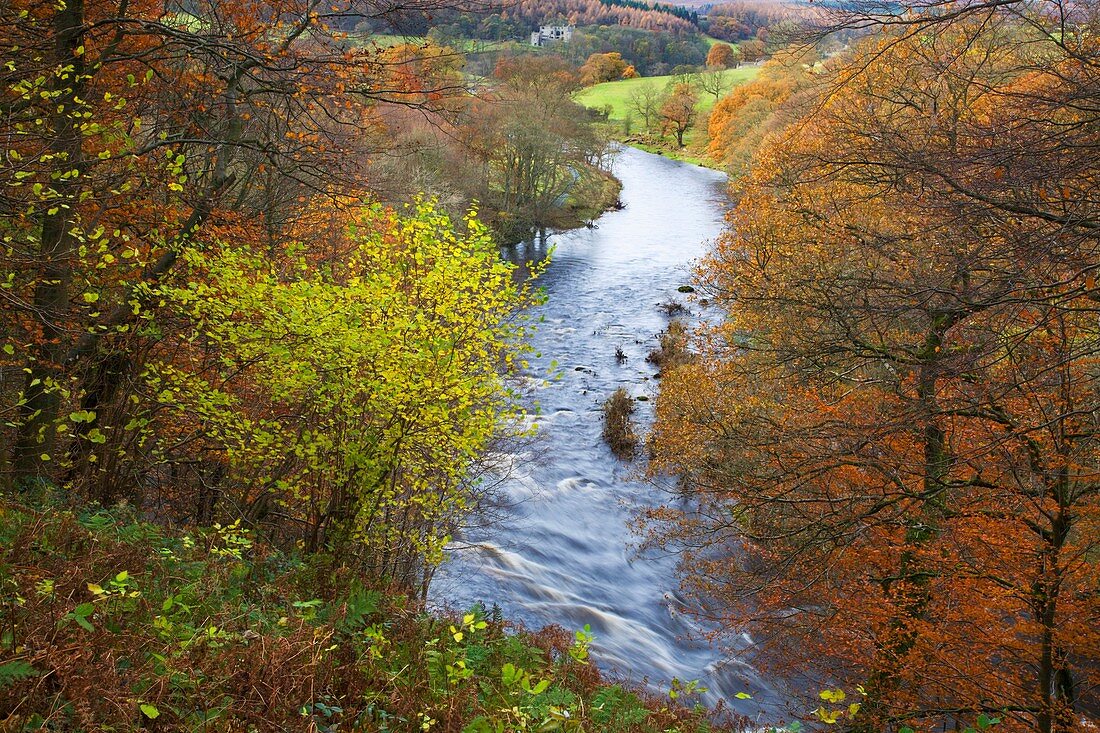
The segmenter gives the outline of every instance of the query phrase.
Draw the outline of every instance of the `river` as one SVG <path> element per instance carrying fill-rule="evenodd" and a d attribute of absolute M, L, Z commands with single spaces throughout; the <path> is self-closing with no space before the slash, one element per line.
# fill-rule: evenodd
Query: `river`
<path fill-rule="evenodd" d="M 539 356 L 530 360 L 538 437 L 510 461 L 512 469 L 502 488 L 509 505 L 497 526 L 464 538 L 432 580 L 431 598 L 460 609 L 478 602 L 499 605 L 505 616 L 535 628 L 554 623 L 572 630 L 589 623 L 595 636 L 593 659 L 608 674 L 667 691 L 672 677 L 699 681 L 709 689 L 703 702 L 725 701 L 733 710 L 763 724 L 781 718 L 782 695 L 755 671 L 747 651 L 726 656 L 705 643 L 691 640 L 695 628 L 676 592 L 675 557 L 650 553 L 639 556 L 628 524 L 639 508 L 662 502 L 661 491 L 638 478 L 638 466 L 617 461 L 601 439 L 601 404 L 618 386 L 650 400 L 637 402 L 639 425 L 649 428 L 658 385 L 654 368 L 644 360 L 669 319 L 657 305 L 672 300 L 687 302 L 677 288 L 691 282 L 691 266 L 720 232 L 728 202 L 723 174 L 626 147 L 616 156 L 614 173 L 622 182 L 623 209 L 602 215 L 596 229 L 578 229 L 506 248 L 504 255 L 516 263 L 541 260 L 553 246 L 551 262 L 541 281 L 550 298 L 533 313 L 541 321 L 532 342 Z M 616 361 L 617 346 L 628 356 L 624 364 Z M 737 699 L 739 691 L 751 694 L 752 699 Z"/>

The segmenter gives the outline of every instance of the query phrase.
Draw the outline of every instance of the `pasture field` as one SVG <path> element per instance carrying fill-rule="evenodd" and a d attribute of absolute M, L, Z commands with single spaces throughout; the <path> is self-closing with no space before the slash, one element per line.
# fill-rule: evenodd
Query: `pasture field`
<path fill-rule="evenodd" d="M 601 109 L 610 105 L 611 109 L 610 119 L 614 121 L 622 121 L 629 111 L 629 100 L 632 92 L 640 86 L 647 84 L 654 84 L 661 88 L 666 86 L 675 78 L 671 76 L 643 77 L 604 83 L 583 89 L 575 97 L 577 102 L 589 108 Z M 733 69 L 728 69 L 722 72 L 728 86 L 724 93 L 736 86 L 751 80 L 759 73 L 760 67 L 754 66 L 743 66 Z M 701 91 L 699 109 L 700 117 L 708 114 L 715 100 L 713 95 Z M 699 75 L 689 75 L 689 80 Z"/>

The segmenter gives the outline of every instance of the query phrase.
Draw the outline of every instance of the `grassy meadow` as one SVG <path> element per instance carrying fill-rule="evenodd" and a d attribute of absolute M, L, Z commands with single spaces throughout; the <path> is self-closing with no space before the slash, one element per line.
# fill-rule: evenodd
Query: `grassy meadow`
<path fill-rule="evenodd" d="M 580 104 L 590 108 L 601 109 L 610 106 L 611 110 L 610 119 L 614 121 L 623 121 L 629 111 L 629 100 L 632 93 L 640 86 L 654 84 L 662 88 L 668 85 L 675 77 L 669 76 L 644 77 L 604 83 L 585 88 L 577 94 L 576 99 Z M 728 86 L 726 93 L 735 86 L 742 84 L 754 78 L 761 70 L 756 66 L 744 66 L 722 72 Z M 699 108 L 700 115 L 708 114 L 715 101 L 714 95 L 701 92 Z M 688 78 L 693 79 L 699 75 L 689 75 Z"/>

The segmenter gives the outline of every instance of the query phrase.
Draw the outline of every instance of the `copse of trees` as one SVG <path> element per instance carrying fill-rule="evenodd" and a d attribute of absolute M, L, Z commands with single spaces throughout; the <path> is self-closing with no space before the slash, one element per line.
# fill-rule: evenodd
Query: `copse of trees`
<path fill-rule="evenodd" d="M 662 3 L 649 3 L 638 0 L 599 0 L 605 4 L 611 6 L 618 6 L 637 10 L 667 13 L 696 25 L 699 21 L 698 12 L 682 6 Z"/>
<path fill-rule="evenodd" d="M 642 3 L 598 0 L 519 0 L 506 6 L 500 13 L 505 20 L 522 20 L 533 26 L 556 19 L 564 19 L 578 26 L 622 26 L 646 30 L 670 33 L 678 35 L 697 34 L 699 30 L 691 19 L 690 13 L 677 13 L 669 12 L 668 6 L 653 7 Z"/>
<path fill-rule="evenodd" d="M 739 186 L 740 202 L 727 233 L 699 272 L 729 317 L 699 338 L 697 359 L 663 376 L 652 470 L 677 472 L 693 508 L 666 507 L 652 516 L 654 539 L 684 549 L 684 584 L 735 633 L 750 631 L 772 671 L 820 669 L 841 686 L 818 699 L 820 719 L 857 731 L 938 729 L 942 724 L 1049 732 L 1079 731 L 1095 709 L 1099 636 L 1100 442 L 1096 421 L 1098 208 L 1095 110 L 1078 104 L 1098 94 L 1096 27 L 1089 15 L 1055 33 L 1058 19 L 1014 2 L 1006 11 L 970 8 L 948 16 L 935 12 L 858 19 L 882 29 L 820 83 L 804 117 L 776 125 Z M 754 102 L 746 97 L 732 116 L 743 115 Z"/>
<path fill-rule="evenodd" d="M 604 172 L 608 141 L 592 127 L 589 113 L 571 98 L 579 85 L 578 77 L 563 60 L 552 56 L 521 56 L 500 61 L 494 73 L 496 86 L 474 105 L 457 135 L 476 164 L 478 200 L 504 213 L 496 223 L 503 235 L 516 239 L 536 227 L 554 224 L 554 214 L 567 201 L 582 208 L 602 200 L 609 206 L 617 197 L 618 185 Z M 598 212 L 589 212 L 588 220 Z"/>
<path fill-rule="evenodd" d="M 532 301 L 497 260 L 494 241 L 468 208 L 469 195 L 446 203 L 456 217 L 425 198 L 408 209 L 366 202 L 384 196 L 386 181 L 367 179 L 394 145 L 393 128 L 405 112 L 452 128 L 473 103 L 456 53 L 440 47 L 357 48 L 320 17 L 316 2 L 275 2 L 247 9 L 237 4 L 48 3 L 26 0 L 0 8 L 5 152 L 0 167 L 4 279 L 2 381 L 4 415 L 2 476 L 5 489 L 110 505 L 125 500 L 159 522 L 202 524 L 239 520 L 270 542 L 311 552 L 330 552 L 380 581 L 420 588 L 447 537 L 480 500 L 477 457 L 499 435 L 512 410 L 504 380 L 522 347 L 515 313 Z M 588 127 L 560 128 L 541 176 L 572 177 L 561 156 Z M 538 216 L 556 201 L 541 183 L 536 185 Z M 488 116 L 485 135 L 500 134 L 509 122 Z M 338 19 L 374 11 L 351 4 Z M 529 205 L 514 194 L 500 210 Z"/>
<path fill-rule="evenodd" d="M 727 41 L 739 41 L 759 38 L 759 33 L 780 22 L 798 17 L 804 17 L 814 12 L 809 6 L 799 6 L 795 4 L 763 0 L 747 0 L 732 2 L 723 2 L 712 5 L 707 11 L 706 32 L 713 37 Z"/>
<path fill-rule="evenodd" d="M 496 54 L 496 62 L 475 91 L 434 101 L 434 114 L 426 117 L 417 106 L 389 105 L 380 113 L 390 134 L 387 151 L 372 158 L 366 169 L 376 196 L 383 201 L 402 203 L 425 193 L 436 198 L 442 208 L 456 218 L 462 216 L 474 200 L 481 203 L 480 215 L 501 242 L 517 242 L 539 227 L 572 227 L 589 221 L 615 202 L 618 184 L 607 171 L 607 137 L 597 129 L 596 118 L 573 101 L 571 95 L 580 85 L 578 72 L 557 55 L 556 54 Z M 411 91 L 421 85 L 440 86 L 455 78 L 464 83 L 462 54 L 430 43 L 395 45 L 381 54 L 392 62 L 387 84 Z M 502 175 L 500 157 L 516 149 L 513 144 L 525 149 L 522 172 Z"/>
<path fill-rule="evenodd" d="M 820 79 L 814 69 L 817 57 L 813 50 L 800 49 L 796 52 L 782 52 L 764 64 L 758 75 L 716 102 L 708 119 L 708 155 L 728 172 L 735 183 L 751 169 L 755 155 L 766 137 L 779 131 L 797 118 L 802 110 L 801 102 Z"/>
<path fill-rule="evenodd" d="M 708 45 L 699 34 L 679 35 L 653 32 L 620 26 L 593 26 L 576 29 L 570 43 L 560 45 L 554 51 L 579 67 L 594 53 L 619 53 L 627 64 L 632 65 L 641 76 L 666 75 L 674 67 L 683 65 L 700 66 L 704 64 L 708 51 Z"/>

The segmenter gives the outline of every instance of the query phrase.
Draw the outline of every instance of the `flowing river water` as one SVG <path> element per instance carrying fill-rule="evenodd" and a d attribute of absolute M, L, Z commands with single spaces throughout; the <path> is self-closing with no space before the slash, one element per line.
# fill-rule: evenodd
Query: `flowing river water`
<path fill-rule="evenodd" d="M 431 597 L 459 609 L 481 602 L 499 605 L 505 616 L 535 628 L 554 623 L 571 630 L 590 624 L 594 636 L 593 659 L 609 675 L 667 690 L 673 677 L 699 681 L 709 689 L 703 702 L 725 700 L 731 709 L 759 723 L 773 722 L 781 716 L 782 695 L 753 669 L 746 638 L 742 649 L 722 652 L 695 638 L 697 629 L 676 590 L 676 557 L 648 552 L 639 556 L 629 524 L 639 508 L 660 503 L 668 497 L 638 476 L 638 467 L 616 460 L 601 439 L 603 401 L 619 386 L 648 401 L 637 401 L 639 427 L 649 429 L 658 385 L 653 367 L 644 360 L 670 319 L 657 304 L 687 299 L 676 288 L 691 282 L 691 266 L 720 232 L 728 202 L 723 174 L 625 147 L 616 157 L 614 173 L 622 182 L 623 209 L 602 215 L 596 229 L 580 229 L 505 248 L 505 256 L 518 263 L 542 260 L 552 246 L 551 264 L 540 280 L 550 298 L 533 313 L 540 320 L 532 343 L 539 356 L 530 360 L 531 401 L 538 406 L 536 439 L 508 459 L 510 470 L 502 488 L 508 507 L 495 527 L 463 537 L 432 582 Z M 617 346 L 628 356 L 623 364 L 616 359 Z M 751 694 L 752 699 L 737 699 L 739 691 Z"/>

